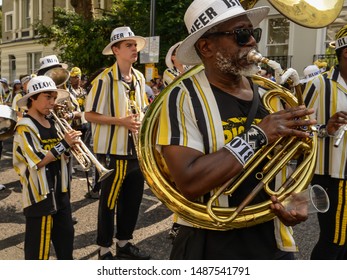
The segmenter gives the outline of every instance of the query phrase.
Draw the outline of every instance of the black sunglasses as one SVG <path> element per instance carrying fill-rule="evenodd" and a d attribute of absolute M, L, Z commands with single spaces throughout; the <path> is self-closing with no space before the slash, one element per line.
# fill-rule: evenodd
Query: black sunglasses
<path fill-rule="evenodd" d="M 224 31 L 205 34 L 204 38 L 205 37 L 212 36 L 216 35 L 235 36 L 236 42 L 237 40 L 238 45 L 242 46 L 246 45 L 249 41 L 251 36 L 252 36 L 258 44 L 260 40 L 262 34 L 262 30 L 261 28 L 257 28 L 255 29 L 236 29 L 232 31 Z"/>

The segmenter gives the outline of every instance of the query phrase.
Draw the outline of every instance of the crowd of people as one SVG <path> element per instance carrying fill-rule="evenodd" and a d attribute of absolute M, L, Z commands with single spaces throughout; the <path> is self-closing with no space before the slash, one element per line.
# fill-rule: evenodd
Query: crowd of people
<path fill-rule="evenodd" d="M 322 69 L 314 64 L 305 67 L 301 81 L 297 72 L 291 68 L 284 71 L 278 63 L 270 61 L 267 68 L 260 69 L 258 63 L 248 61 L 248 54 L 257 48 L 257 44 L 261 39 L 261 31 L 256 27 L 268 15 L 269 7 L 259 7 L 246 10 L 236 0 L 231 6 L 225 1 L 194 0 L 186 11 L 184 19 L 189 35 L 183 40 L 176 43 L 168 50 L 165 61 L 167 68 L 161 77 L 156 77 L 147 84 L 143 74 L 133 67 L 146 43 L 146 38 L 137 35 L 127 26 L 117 27 L 112 31 L 109 42 L 101 54 L 115 57 L 113 66 L 100 69 L 85 82 L 82 78 L 81 68 L 75 66 L 68 70 L 66 64 L 60 62 L 55 54 L 40 58 L 40 68 L 36 74 L 23 75 L 14 81 L 11 89 L 6 79 L 0 79 L 4 104 L 9 104 L 17 113 L 19 120 L 15 129 L 13 149 L 13 166 L 20 177 L 23 195 L 23 211 L 26 221 L 24 259 L 49 259 L 49 249 L 52 242 L 58 259 L 73 259 L 74 222 L 71 211 L 70 196 L 73 152 L 83 139 L 101 164 L 110 171 L 110 175 L 97 184 L 98 173 L 94 173 L 94 183 L 88 186 L 87 197 L 99 199 L 97 230 L 98 260 L 116 259 L 110 250 L 116 237 L 116 258 L 145 260 L 151 257 L 132 242 L 144 189 L 144 179 L 137 154 L 138 135 L 146 108 L 166 86 L 173 85 L 165 93 L 159 119 L 156 145 L 163 158 L 178 191 L 188 200 L 205 204 L 220 186 L 243 171 L 254 154 L 284 137 L 308 138 L 313 135 L 302 127 L 315 127 L 318 135 L 318 154 L 316 167 L 312 182 L 322 185 L 329 195 L 330 205 L 328 212 L 319 214 L 320 238 L 311 255 L 311 259 L 346 259 L 347 179 L 346 167 L 347 155 L 347 135 L 336 148 L 334 137 L 347 125 L 347 25 L 337 32 L 335 44 L 336 54 L 339 64 L 329 69 Z M 170 259 L 294 259 L 294 252 L 298 250 L 293 235 L 292 227 L 307 220 L 308 213 L 300 210 L 287 210 L 276 196 L 269 197 L 261 190 L 253 200 L 260 202 L 270 200 L 269 209 L 275 217 L 248 227 L 228 229 L 198 227 L 183 217 L 175 215 L 170 233 L 172 244 Z M 261 102 L 260 91 L 250 77 L 259 75 L 281 84 L 287 83 L 284 77 L 291 79 L 294 86 L 302 85 L 304 104 L 269 113 Z M 254 169 L 238 191 L 230 195 L 221 194 L 215 203 L 220 207 L 235 207 L 260 181 L 256 174 L 261 166 Z M 62 104 L 70 109 L 59 116 L 70 124 L 71 129 L 56 127 L 54 113 Z M 180 81 L 175 80 L 193 66 L 203 64 L 201 68 Z M 58 85 L 52 71 L 68 78 Z"/>

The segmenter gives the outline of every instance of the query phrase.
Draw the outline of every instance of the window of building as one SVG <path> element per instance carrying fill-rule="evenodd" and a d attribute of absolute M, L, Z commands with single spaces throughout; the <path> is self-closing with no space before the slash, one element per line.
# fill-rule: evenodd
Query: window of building
<path fill-rule="evenodd" d="M 12 31 L 13 29 L 13 12 L 9 13 L 6 13 L 5 16 L 5 31 Z"/>
<path fill-rule="evenodd" d="M 29 28 L 31 23 L 31 4 L 30 6 L 31 0 L 23 0 L 22 3 L 22 28 Z"/>
<path fill-rule="evenodd" d="M 39 61 L 42 56 L 42 53 L 40 52 L 36 52 L 32 53 L 27 53 L 27 72 L 30 73 L 34 73 L 39 69 L 40 65 L 40 61 Z"/>
<path fill-rule="evenodd" d="M 9 77 L 10 81 L 13 81 L 16 77 L 16 57 L 13 55 L 9 55 Z"/>
<path fill-rule="evenodd" d="M 268 21 L 267 45 L 267 57 L 281 57 L 286 58 L 288 55 L 288 47 L 289 39 L 290 23 L 288 19 L 283 17 L 277 17 L 273 18 L 269 18 Z M 287 61 L 280 64 L 284 67 L 287 67 Z"/>

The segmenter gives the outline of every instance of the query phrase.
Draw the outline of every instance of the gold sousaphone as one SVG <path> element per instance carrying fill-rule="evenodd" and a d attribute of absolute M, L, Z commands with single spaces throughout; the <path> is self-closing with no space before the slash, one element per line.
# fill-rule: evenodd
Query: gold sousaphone
<path fill-rule="evenodd" d="M 185 220 L 198 227 L 213 229 L 226 230 L 234 228 L 241 228 L 261 223 L 274 218 L 274 214 L 270 210 L 271 199 L 254 205 L 250 204 L 257 193 L 263 189 L 269 196 L 276 195 L 281 201 L 293 192 L 298 192 L 307 187 L 313 176 L 316 158 L 317 137 L 315 132 L 311 138 L 301 139 L 294 137 L 284 137 L 275 142 L 260 149 L 247 163 L 242 173 L 223 185 L 210 199 L 207 205 L 190 201 L 180 194 L 171 178 L 166 166 L 165 161 L 155 147 L 159 116 L 165 93 L 174 87 L 182 80 L 200 71 L 204 67 L 200 65 L 193 68 L 167 87 L 151 104 L 143 120 L 140 136 L 139 147 L 139 160 L 147 183 L 155 195 L 172 211 Z M 254 191 L 237 207 L 226 208 L 214 206 L 214 201 L 222 194 L 231 195 L 254 170 L 260 163 L 268 160 L 262 171 L 257 173 L 257 177 L 261 178 L 258 185 L 254 187 Z M 279 99 L 292 107 L 298 104 L 297 100 L 289 90 L 261 76 L 254 76 L 252 81 L 269 90 L 263 96 L 263 104 L 269 112 L 276 112 Z M 296 161 L 300 162 L 294 172 L 290 175 L 279 189 L 273 190 L 269 185 L 290 161 Z"/>
<path fill-rule="evenodd" d="M 304 139 L 295 137 L 283 137 L 274 143 L 263 147 L 247 163 L 243 171 L 219 188 L 206 205 L 198 202 L 190 201 L 180 194 L 171 178 L 164 159 L 156 149 L 156 140 L 158 125 L 158 121 L 164 96 L 182 80 L 202 70 L 203 66 L 199 65 L 194 67 L 172 83 L 159 95 L 149 107 L 142 122 L 139 141 L 139 157 L 140 165 L 147 183 L 153 192 L 169 209 L 188 222 L 195 226 L 210 229 L 226 230 L 246 227 L 265 222 L 275 218 L 270 209 L 271 199 L 255 204 L 251 204 L 255 195 L 262 190 L 270 196 L 275 195 L 282 201 L 293 192 L 299 192 L 308 186 L 313 176 L 316 161 L 317 139 L 317 133 L 312 128 L 312 136 Z M 343 0 L 319 0 L 314 2 L 318 4 L 315 8 L 304 1 L 296 0 L 270 0 L 269 2 L 296 23 L 311 28 L 319 28 L 330 23 L 335 20 L 342 8 Z M 298 105 L 298 101 L 289 90 L 265 78 L 256 75 L 252 77 L 254 82 L 267 90 L 263 97 L 263 104 L 270 113 L 277 111 L 280 101 L 288 106 L 293 107 Z M 265 165 L 256 175 L 259 180 L 258 185 L 254 189 L 238 206 L 229 208 L 216 206 L 214 202 L 221 194 L 232 195 L 247 177 L 265 160 Z M 270 185 L 281 171 L 293 162 L 297 162 L 296 167 L 292 174 L 285 179 L 279 189 L 274 190 Z M 246 9 L 252 8 L 256 3 L 256 1 L 241 1 Z M 305 17 L 299 16 L 304 12 L 303 7 L 305 7 Z"/>
<path fill-rule="evenodd" d="M 283 15 L 292 21 L 302 26 L 310 28 L 321 28 L 327 26 L 333 22 L 334 22 L 340 13 L 343 7 L 344 0 L 268 0 L 274 8 L 280 12 Z M 240 2 L 245 9 L 249 9 L 254 7 L 258 0 L 240 0 Z"/>

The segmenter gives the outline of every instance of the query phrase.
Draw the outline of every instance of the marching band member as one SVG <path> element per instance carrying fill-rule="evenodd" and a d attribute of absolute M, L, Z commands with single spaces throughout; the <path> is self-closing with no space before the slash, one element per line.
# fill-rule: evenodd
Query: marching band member
<path fill-rule="evenodd" d="M 5 78 L 0 78 L 1 89 L 3 104 L 12 104 L 12 97 L 13 99 L 11 88 L 9 87 L 8 80 Z"/>
<path fill-rule="evenodd" d="M 318 213 L 318 217 L 320 232 L 319 238 L 311 254 L 311 259 L 322 260 L 347 259 L 347 230 L 346 226 L 347 216 L 347 138 L 345 133 L 339 146 L 335 146 L 335 135 L 339 129 L 346 129 L 347 121 L 347 40 L 347 24 L 336 33 L 335 47 L 338 64 L 327 71 L 318 75 L 313 79 L 307 83 L 304 93 L 305 102 L 308 107 L 315 109 L 315 117 L 318 123 L 318 138 L 317 161 L 315 172 L 312 180 L 312 184 L 318 184 L 325 188 L 330 200 L 330 209 L 325 213 Z"/>
<path fill-rule="evenodd" d="M 86 132 L 88 128 L 89 124 L 84 117 L 85 105 L 85 101 L 87 93 L 85 89 L 81 85 L 81 76 L 82 74 L 80 68 L 76 67 L 73 67 L 70 72 L 70 83 L 68 87 L 68 90 L 72 96 L 71 95 L 71 100 L 74 105 L 73 116 L 72 124 L 71 125 L 74 129 L 82 131 L 82 138 L 89 147 L 89 141 L 87 142 L 85 138 Z"/>
<path fill-rule="evenodd" d="M 116 249 L 117 258 L 128 259 L 149 259 L 150 256 L 143 252 L 136 246 L 128 241 L 133 238 L 133 233 L 136 225 L 144 187 L 144 179 L 139 166 L 136 151 L 136 135 L 140 127 L 139 114 L 148 104 L 145 89 L 145 80 L 143 74 L 131 66 L 137 60 L 139 51 L 144 47 L 146 42 L 145 38 L 135 35 L 129 27 L 118 27 L 112 31 L 110 42 L 103 50 L 103 55 L 113 55 L 117 60 L 111 67 L 107 68 L 96 77 L 88 94 L 85 113 L 85 118 L 92 123 L 93 148 L 100 162 L 106 163 L 106 168 L 114 168 L 114 173 L 100 183 L 101 192 L 99 202 L 97 236 L 97 243 L 100 247 L 99 252 L 99 259 L 114 259 L 110 249 L 113 243 L 115 207 L 116 209 L 116 236 L 117 240 Z M 135 104 L 138 112 L 130 112 L 130 104 Z"/>
<path fill-rule="evenodd" d="M 269 7 L 263 7 L 245 10 L 238 1 L 194 0 L 186 11 L 184 19 L 190 35 L 182 42 L 176 54 L 179 61 L 186 65 L 195 65 L 203 63 L 204 68 L 190 77 L 181 81 L 165 95 L 159 121 L 157 143 L 177 188 L 188 200 L 205 202 L 215 189 L 241 172 L 249 157 L 267 143 L 272 143 L 283 136 L 291 135 L 299 137 L 309 137 L 308 133 L 298 130 L 298 126 L 315 124 L 315 120 L 304 120 L 299 117 L 312 114 L 314 110 L 309 110 L 301 106 L 269 114 L 259 100 L 259 93 L 247 77 L 259 71 L 257 64 L 247 62 L 247 56 L 250 51 L 256 49 L 261 36 L 261 30 L 254 28 L 268 15 Z M 177 236 L 174 240 L 170 258 L 177 259 L 294 259 L 293 252 L 297 249 L 289 228 L 285 227 L 297 224 L 307 219 L 307 214 L 296 211 L 287 212 L 276 197 L 271 196 L 271 209 L 278 218 L 252 226 L 229 230 L 207 229 L 195 227 L 187 221 L 179 219 L 180 227 Z M 232 196 L 221 195 L 217 202 L 220 207 L 229 207 L 236 204 L 252 191 L 259 181 L 253 173 L 248 178 Z M 259 201 L 266 199 L 264 193 L 260 192 L 254 200 Z M 240 142 L 244 149 L 238 149 Z"/>
<path fill-rule="evenodd" d="M 179 42 L 170 47 L 170 48 L 166 55 L 165 61 L 167 68 L 164 72 L 163 75 L 163 82 L 165 87 L 169 85 L 175 78 L 179 76 L 186 71 L 185 66 L 178 61 L 176 57 L 176 53 L 178 48 L 181 43 L 182 42 Z"/>
<path fill-rule="evenodd" d="M 57 130 L 53 120 L 47 117 L 51 112 L 57 99 L 66 98 L 70 95 L 66 90 L 59 90 L 51 78 L 44 76 L 40 76 L 32 78 L 28 85 L 28 92 L 17 103 L 18 107 L 26 109 L 27 113 L 17 122 L 13 145 L 13 165 L 20 178 L 22 188 L 23 210 L 26 221 L 24 253 L 27 260 L 45 260 L 49 258 L 51 240 L 58 259 L 73 260 L 73 250 L 74 230 L 72 221 L 71 208 L 68 192 L 70 181 L 67 165 L 69 148 L 79 142 L 80 132 L 73 130 L 66 133 L 63 139 L 59 138 Z"/>
<path fill-rule="evenodd" d="M 30 74 L 27 74 L 20 76 L 20 79 L 21 89 L 17 91 L 13 99 L 12 104 L 12 109 L 16 111 L 17 112 L 17 116 L 21 118 L 25 112 L 25 110 L 18 107 L 17 105 L 17 101 L 23 97 L 26 93 L 27 89 L 27 85 L 31 78 L 35 76 L 37 76 L 33 74 L 29 75 Z"/>

